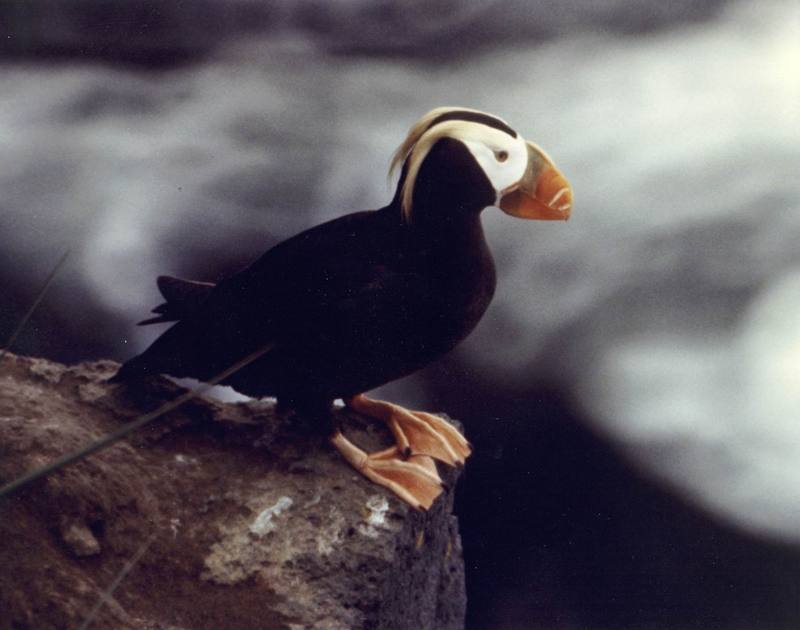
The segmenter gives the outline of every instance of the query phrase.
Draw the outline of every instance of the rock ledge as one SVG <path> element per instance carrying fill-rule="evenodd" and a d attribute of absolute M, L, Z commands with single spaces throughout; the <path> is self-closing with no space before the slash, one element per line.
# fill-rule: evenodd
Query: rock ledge
<path fill-rule="evenodd" d="M 0 628 L 76 628 L 123 565 L 152 537 L 151 545 L 94 622 L 94 627 L 166 629 L 239 628 L 462 628 L 465 611 L 463 563 L 457 522 L 452 513 L 452 489 L 427 513 L 417 513 L 359 476 L 300 418 L 278 413 L 270 402 L 225 403 L 202 397 L 192 401 L 132 437 L 30 486 L 0 505 L 0 567 Z M 181 393 L 181 388 L 165 378 L 137 391 L 104 383 L 118 366 L 108 360 L 69 367 L 43 360 L 6 355 L 0 366 L 0 479 L 4 482 L 91 441 Z M 348 417 L 345 430 L 369 451 L 389 441 L 382 429 Z M 445 480 L 453 487 L 456 473 L 442 470 Z"/>

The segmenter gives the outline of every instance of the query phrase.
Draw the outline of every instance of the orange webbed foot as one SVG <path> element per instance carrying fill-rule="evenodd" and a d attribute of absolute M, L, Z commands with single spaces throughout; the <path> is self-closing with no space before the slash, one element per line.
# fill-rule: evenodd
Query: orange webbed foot
<path fill-rule="evenodd" d="M 397 445 L 376 453 L 368 454 L 345 438 L 338 429 L 330 439 L 333 445 L 355 469 L 375 483 L 387 488 L 408 504 L 417 509 L 428 510 L 444 488 L 433 459 L 424 455 L 418 455 L 403 459 Z"/>
<path fill-rule="evenodd" d="M 369 399 L 362 394 L 344 401 L 347 407 L 363 415 L 379 419 L 388 425 L 394 436 L 400 453 L 407 457 L 415 455 L 426 455 L 452 466 L 461 466 L 472 452 L 468 442 L 454 426 L 439 416 L 423 411 L 413 411 L 393 403 Z"/>

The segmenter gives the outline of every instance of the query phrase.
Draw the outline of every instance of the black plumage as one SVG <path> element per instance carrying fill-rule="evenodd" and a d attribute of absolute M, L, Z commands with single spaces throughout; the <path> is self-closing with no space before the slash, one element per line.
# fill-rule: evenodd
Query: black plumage
<path fill-rule="evenodd" d="M 480 211 L 494 201 L 495 192 L 465 146 L 447 137 L 436 144 L 421 167 L 414 192 L 415 220 L 409 224 L 401 218 L 399 190 L 390 204 L 379 210 L 354 213 L 309 229 L 271 249 L 248 268 L 214 286 L 161 279 L 159 284 L 168 302 L 155 310 L 165 315 L 155 321 L 180 320 L 146 350 L 123 366 L 115 379 L 128 380 L 159 373 L 208 380 L 263 344 L 273 344 L 269 353 L 224 381 L 241 393 L 256 397 L 271 395 L 294 406 L 319 406 L 366 391 L 411 373 L 450 350 L 472 330 L 488 306 L 495 289 L 494 266 L 480 222 Z"/>

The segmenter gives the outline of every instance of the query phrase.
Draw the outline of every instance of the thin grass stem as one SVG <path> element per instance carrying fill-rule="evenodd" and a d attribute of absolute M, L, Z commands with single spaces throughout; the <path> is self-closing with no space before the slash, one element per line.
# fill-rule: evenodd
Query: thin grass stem
<path fill-rule="evenodd" d="M 5 356 L 25 327 L 44 297 L 58 273 L 70 255 L 70 250 L 67 250 L 61 257 L 50 272 L 32 304 L 10 336 L 5 346 L 0 351 L 0 362 Z"/>
<path fill-rule="evenodd" d="M 111 601 L 114 592 L 138 563 L 149 548 L 156 538 L 158 532 L 153 532 L 140 546 L 132 557 L 128 560 L 109 585 L 101 594 L 79 628 L 79 630 L 87 630 L 93 622 L 105 604 Z"/>

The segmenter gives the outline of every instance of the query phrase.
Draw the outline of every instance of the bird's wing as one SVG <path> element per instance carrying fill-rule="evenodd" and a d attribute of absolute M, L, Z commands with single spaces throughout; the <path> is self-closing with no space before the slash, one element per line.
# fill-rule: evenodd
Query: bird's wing
<path fill-rule="evenodd" d="M 121 378 L 138 374 L 166 373 L 178 376 L 190 376 L 206 380 L 264 344 L 310 344 L 332 336 L 358 312 L 380 318 L 382 312 L 391 312 L 387 305 L 406 279 L 394 269 L 386 254 L 391 248 L 380 242 L 385 236 L 375 212 L 365 212 L 346 216 L 311 229 L 276 246 L 247 268 L 212 287 L 194 288 L 182 287 L 176 293 L 191 295 L 193 299 L 203 292 L 202 298 L 193 303 L 193 308 L 181 313 L 180 320 L 160 337 L 143 353 L 126 364 Z"/>

